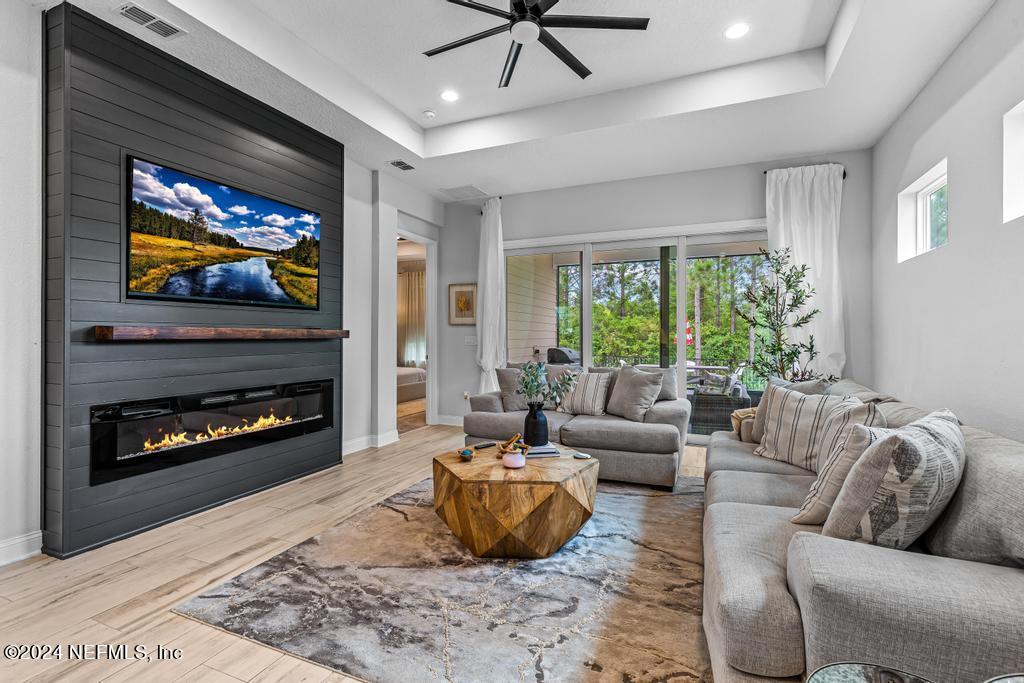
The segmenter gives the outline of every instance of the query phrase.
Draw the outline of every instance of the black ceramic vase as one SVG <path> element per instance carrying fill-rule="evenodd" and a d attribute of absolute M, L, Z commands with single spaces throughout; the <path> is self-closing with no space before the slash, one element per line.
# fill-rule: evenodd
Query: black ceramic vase
<path fill-rule="evenodd" d="M 530 446 L 542 446 L 549 443 L 548 428 L 548 424 L 547 419 L 542 409 L 544 404 L 540 402 L 538 403 L 529 403 L 529 412 L 525 419 L 523 434 L 523 439 L 526 444 Z"/>

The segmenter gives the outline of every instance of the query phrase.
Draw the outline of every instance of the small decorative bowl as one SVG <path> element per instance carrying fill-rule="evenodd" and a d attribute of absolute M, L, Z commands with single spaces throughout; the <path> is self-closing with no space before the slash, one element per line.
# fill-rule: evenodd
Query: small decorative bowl
<path fill-rule="evenodd" d="M 459 451 L 459 455 L 462 461 L 468 462 L 472 460 L 475 453 L 474 449 L 466 448 Z"/>
<path fill-rule="evenodd" d="M 525 467 L 526 463 L 526 455 L 521 451 L 517 450 L 515 451 L 505 453 L 502 457 L 503 466 L 510 469 L 519 469 Z"/>

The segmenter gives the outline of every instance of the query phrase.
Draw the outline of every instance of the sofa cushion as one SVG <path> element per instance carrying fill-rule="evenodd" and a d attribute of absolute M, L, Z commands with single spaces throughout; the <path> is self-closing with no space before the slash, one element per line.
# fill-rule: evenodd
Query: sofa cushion
<path fill-rule="evenodd" d="M 835 420 L 842 421 L 842 413 L 860 404 L 858 399 L 805 394 L 769 385 L 755 417 L 764 414 L 764 435 L 754 454 L 776 460 L 781 460 L 808 470 L 817 471 L 820 439 L 833 421 L 833 412 L 837 413 Z"/>
<path fill-rule="evenodd" d="M 829 395 L 850 396 L 860 399 L 863 403 L 886 403 L 899 401 L 896 398 L 890 395 L 877 392 L 850 379 L 841 379 L 829 386 L 824 393 Z"/>
<path fill-rule="evenodd" d="M 618 373 L 608 401 L 607 412 L 612 415 L 616 415 L 635 422 L 642 422 L 646 413 L 657 399 L 660 393 L 663 380 L 662 374 L 645 372 L 628 366 L 621 369 Z"/>
<path fill-rule="evenodd" d="M 680 447 L 680 433 L 676 427 L 668 424 L 638 423 L 612 415 L 594 416 L 581 415 L 574 418 L 561 428 L 561 442 L 568 446 L 583 448 L 599 448 L 611 450 L 633 451 L 655 453 L 676 453 Z"/>
<path fill-rule="evenodd" d="M 747 472 L 722 470 L 714 472 L 709 477 L 706 485 L 705 506 L 721 502 L 745 503 L 790 508 L 800 505 L 806 496 L 810 486 L 815 480 L 814 475 L 789 475 L 755 472 Z"/>
<path fill-rule="evenodd" d="M 965 440 L 966 464 L 960 485 L 944 513 L 923 538 L 926 546 L 932 554 L 961 559 L 1024 568 L 1024 457 L 1024 444 L 965 426 L 962 430 Z"/>
<path fill-rule="evenodd" d="M 522 370 L 515 368 L 498 368 L 496 372 L 504 412 L 524 411 L 528 409 L 527 401 L 525 395 L 518 393 L 518 386 L 519 378 L 522 374 Z"/>
<path fill-rule="evenodd" d="M 598 460 L 600 465 L 598 475 L 600 479 L 672 488 L 676 482 L 681 456 L 677 453 L 650 453 L 631 450 L 627 451 L 589 447 L 577 449 L 592 456 Z"/>
<path fill-rule="evenodd" d="M 777 413 L 779 409 L 771 406 L 772 398 L 777 397 L 782 398 L 790 392 L 809 397 L 813 397 L 816 404 L 820 401 L 826 402 L 825 405 L 833 405 L 837 403 L 836 399 L 818 398 L 823 396 L 819 388 L 826 385 L 821 384 L 817 381 L 809 382 L 791 383 L 787 388 L 775 383 L 769 382 L 756 411 L 752 434 L 755 441 L 761 443 L 764 439 L 767 421 L 772 415 Z"/>
<path fill-rule="evenodd" d="M 965 442 L 956 418 L 950 411 L 939 411 L 905 427 L 897 429 L 872 428 L 856 426 L 851 437 L 851 449 L 860 448 L 864 441 L 870 444 L 851 469 L 825 522 L 823 533 L 828 536 L 899 549 L 906 549 L 925 532 L 944 510 L 959 485 L 965 462 Z"/>
<path fill-rule="evenodd" d="M 787 586 L 786 564 L 788 544 L 794 534 L 810 529 L 788 522 L 796 509 L 739 503 L 721 502 L 707 507 L 704 525 L 705 609 L 713 612 L 711 617 L 724 635 L 720 643 L 724 657 L 730 665 L 744 672 L 765 676 L 793 676 L 804 672 L 804 644 L 800 611 Z"/>
<path fill-rule="evenodd" d="M 879 404 L 879 411 L 885 416 L 888 427 L 893 428 L 897 428 L 905 426 L 926 416 L 929 412 L 907 403 L 897 402 L 886 402 Z"/>
<path fill-rule="evenodd" d="M 489 439 L 509 439 L 517 433 L 523 433 L 524 423 L 527 411 L 503 412 L 502 413 L 474 412 L 466 414 L 463 419 L 463 428 L 465 433 L 471 436 Z M 574 416 L 552 411 L 544 411 L 548 422 L 549 440 L 558 441 L 561 427 Z"/>
<path fill-rule="evenodd" d="M 811 472 L 785 462 L 772 460 L 754 455 L 755 444 L 741 442 L 735 432 L 714 432 L 710 438 L 707 450 L 705 468 L 705 480 L 714 472 L 726 470 L 733 471 L 760 472 L 795 475 L 813 475 Z"/>

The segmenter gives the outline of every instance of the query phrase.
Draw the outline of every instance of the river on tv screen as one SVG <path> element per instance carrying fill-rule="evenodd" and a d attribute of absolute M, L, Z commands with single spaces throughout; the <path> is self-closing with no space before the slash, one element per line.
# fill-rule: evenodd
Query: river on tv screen
<path fill-rule="evenodd" d="M 318 306 L 320 215 L 309 211 L 139 159 L 132 159 L 132 193 L 130 213 L 129 295 L 314 308 Z"/>

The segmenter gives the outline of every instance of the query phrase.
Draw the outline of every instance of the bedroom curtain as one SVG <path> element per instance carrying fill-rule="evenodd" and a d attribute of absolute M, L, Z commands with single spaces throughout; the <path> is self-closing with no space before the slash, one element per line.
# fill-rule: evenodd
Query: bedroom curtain
<path fill-rule="evenodd" d="M 505 262 L 503 243 L 500 198 L 491 198 L 485 203 L 481 223 L 480 245 L 478 266 L 477 321 L 476 329 L 478 345 L 477 362 L 481 370 L 480 394 L 499 390 L 495 369 L 504 367 L 507 357 L 506 342 L 505 289 Z"/>
<path fill-rule="evenodd" d="M 421 271 L 402 272 L 398 275 L 397 294 L 397 336 L 398 366 L 422 368 L 426 367 L 426 326 L 425 303 L 425 273 Z"/>
<path fill-rule="evenodd" d="M 810 306 L 822 311 L 804 328 L 791 331 L 791 338 L 797 341 L 807 341 L 812 335 L 819 355 L 809 366 L 819 373 L 841 377 L 846 362 L 844 314 L 842 284 L 839 269 L 839 234 L 844 168 L 838 164 L 825 164 L 767 171 L 766 206 L 769 244 L 772 249 L 791 248 L 793 265 L 808 265 L 807 282 L 816 291 Z"/>

